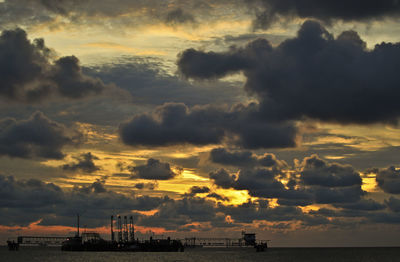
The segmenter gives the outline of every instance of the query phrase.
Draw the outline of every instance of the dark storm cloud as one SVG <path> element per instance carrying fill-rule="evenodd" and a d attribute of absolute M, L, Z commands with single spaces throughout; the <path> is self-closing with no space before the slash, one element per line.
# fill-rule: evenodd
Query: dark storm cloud
<path fill-rule="evenodd" d="M 63 125 L 49 119 L 40 112 L 35 112 L 28 120 L 17 120 L 10 118 L 0 120 L 0 155 L 6 155 L 12 157 L 30 158 L 37 157 L 60 159 L 64 157 L 64 155 L 61 151 L 64 146 L 69 145 L 76 145 L 82 140 L 82 134 L 75 130 L 67 128 Z"/>
<path fill-rule="evenodd" d="M 397 71 L 400 59 L 400 43 L 384 43 L 377 45 L 371 50 L 366 49 L 366 45 L 355 31 L 345 31 L 336 38 L 318 23 L 313 21 L 306 21 L 298 32 L 297 37 L 285 41 L 275 48 L 268 41 L 263 39 L 256 40 L 241 48 L 233 48 L 227 52 L 219 53 L 198 51 L 189 49 L 181 53 L 178 60 L 179 69 L 185 77 L 200 79 L 220 77 L 237 72 L 242 71 L 247 79 L 245 87 L 249 93 L 257 95 L 260 105 L 260 111 L 267 120 L 301 119 L 307 117 L 324 121 L 366 124 L 380 122 L 396 122 L 400 114 L 400 107 L 398 102 L 400 77 Z"/>
<path fill-rule="evenodd" d="M 61 188 L 51 183 L 45 183 L 39 180 L 31 179 L 24 181 L 16 181 L 13 176 L 6 177 L 0 174 L 0 179 L 1 195 L 0 199 L 2 208 L 39 208 L 50 205 L 62 203 L 63 197 L 63 192 Z"/>
<path fill-rule="evenodd" d="M 72 163 L 63 165 L 61 169 L 68 171 L 78 171 L 76 170 L 82 171 L 88 173 L 92 173 L 96 171 L 100 170 L 100 167 L 96 166 L 94 162 L 94 160 L 98 160 L 99 158 L 94 155 L 90 152 L 83 154 L 80 155 L 80 157 L 76 157 L 77 162 Z"/>
<path fill-rule="evenodd" d="M 298 183 L 299 186 L 304 187 L 306 192 L 312 195 L 313 202 L 318 204 L 351 203 L 355 204 L 357 201 L 359 205 L 360 201 L 366 192 L 361 189 L 362 181 L 359 173 L 354 170 L 353 167 L 346 165 L 341 165 L 337 163 L 330 163 L 321 159 L 316 155 L 312 155 L 312 156 L 304 158 L 300 167 L 300 177 Z M 303 198 L 298 198 L 295 200 L 300 200 Z"/>
<path fill-rule="evenodd" d="M 136 178 L 154 180 L 168 180 L 173 178 L 179 174 L 175 172 L 171 169 L 171 168 L 169 163 L 164 163 L 159 160 L 150 158 L 145 165 L 135 166 L 130 168 L 133 174 L 133 177 Z"/>
<path fill-rule="evenodd" d="M 247 190 L 251 196 L 255 197 L 270 198 L 295 199 L 300 200 L 298 199 L 308 200 L 308 203 L 312 203 L 313 194 L 305 189 L 298 190 L 290 189 L 286 189 L 284 185 L 276 177 L 285 175 L 279 169 L 273 168 L 247 168 L 245 169 L 241 169 L 238 173 L 232 174 L 224 169 L 220 169 L 209 174 L 210 179 L 219 187 L 227 189 L 232 188 L 236 190 Z"/>
<path fill-rule="evenodd" d="M 231 227 L 241 225 L 237 223 L 251 223 L 256 220 L 281 221 L 301 220 L 304 216 L 300 208 L 294 207 L 278 207 L 272 208 L 268 207 L 268 201 L 249 201 L 238 206 L 230 205 L 226 206 L 221 204 L 216 205 L 214 201 L 210 201 L 197 197 L 186 197 L 180 200 L 171 200 L 163 202 L 158 209 L 154 216 L 144 216 L 139 219 L 138 224 L 144 226 L 159 227 L 163 227 L 167 229 L 180 230 L 185 230 L 185 225 L 195 223 L 211 222 L 213 227 Z M 226 222 L 226 216 L 229 216 L 235 222 Z M 202 228 L 208 230 L 211 228 Z"/>
<path fill-rule="evenodd" d="M 223 148 L 217 148 L 210 151 L 210 159 L 212 162 L 227 165 L 244 166 L 255 165 L 257 162 L 257 160 L 253 153 L 249 151 L 230 152 Z"/>
<path fill-rule="evenodd" d="M 63 57 L 55 61 L 55 63 L 50 74 L 50 78 L 56 83 L 58 87 L 57 91 L 63 96 L 70 98 L 80 98 L 87 95 L 91 93 L 99 93 L 106 87 L 101 80 L 84 75 L 79 64 L 79 60 L 74 56 L 66 56 L 68 57 Z"/>
<path fill-rule="evenodd" d="M 210 222 L 213 224 L 217 224 L 221 227 L 225 227 L 230 225 L 225 220 L 225 215 L 221 214 L 218 214 L 218 210 L 213 201 L 209 201 L 198 197 L 192 198 L 186 197 L 180 200 L 175 200 L 167 201 L 160 206 L 158 212 L 154 214 L 154 216 L 143 217 L 139 221 L 137 225 L 153 227 L 162 227 L 171 230 L 179 230 L 187 224 L 190 224 L 196 222 Z"/>
<path fill-rule="evenodd" d="M 296 135 L 297 130 L 293 123 L 288 122 L 278 123 L 267 123 L 258 117 L 257 106 L 253 104 L 247 106 L 237 105 L 229 109 L 219 107 L 207 106 L 198 106 L 189 109 L 187 106 L 181 103 L 168 103 L 159 107 L 151 114 L 139 114 L 133 117 L 133 119 L 120 125 L 119 130 L 120 137 L 125 144 L 132 145 L 160 146 L 189 143 L 197 145 L 216 144 L 220 143 L 227 139 L 236 144 L 248 148 L 269 148 L 274 147 L 278 148 L 287 147 L 292 147 L 296 145 Z"/>
<path fill-rule="evenodd" d="M 212 179 L 214 183 L 215 184 L 220 187 L 226 189 L 228 189 L 232 187 L 235 182 L 236 176 L 237 175 L 232 175 L 225 169 L 221 168 L 220 170 L 214 171 L 209 174 L 210 179 Z"/>
<path fill-rule="evenodd" d="M 97 181 L 89 185 L 83 186 L 77 186 L 70 190 L 62 189 L 56 185 L 33 179 L 27 180 L 16 180 L 13 176 L 7 177 L 0 175 L 0 209 L 2 214 L 0 221 L 1 225 L 25 225 L 43 219 L 40 224 L 45 225 L 58 225 L 73 226 L 76 213 L 81 214 L 88 226 L 102 226 L 108 224 L 108 219 L 110 214 L 135 210 L 151 210 L 157 207 L 164 201 L 169 201 L 168 198 L 162 198 L 132 195 L 128 196 L 105 189 L 104 181 Z"/>
<path fill-rule="evenodd" d="M 229 152 L 224 149 L 218 149 L 213 153 L 217 152 L 217 160 L 220 159 L 219 163 L 222 163 L 230 165 L 234 165 L 232 160 L 237 160 L 237 166 L 241 167 L 239 172 L 231 174 L 230 172 L 223 168 L 209 173 L 209 176 L 217 186 L 227 189 L 232 188 L 239 190 L 247 190 L 251 196 L 270 198 L 275 198 L 282 197 L 288 192 L 285 187 L 277 178 L 280 177 L 285 177 L 284 171 L 282 170 L 285 166 L 282 162 L 276 159 L 274 155 L 265 154 L 263 157 L 258 158 L 254 155 L 243 154 L 239 152 Z M 265 156 L 274 161 L 268 162 L 268 165 L 262 165 Z M 250 160 L 253 164 L 251 165 L 248 163 Z M 289 190 L 292 191 L 288 195 L 296 191 Z"/>
<path fill-rule="evenodd" d="M 182 199 L 174 200 L 167 197 L 155 197 L 120 194 L 107 188 L 104 181 L 98 180 L 91 184 L 76 186 L 71 189 L 63 189 L 56 185 L 33 179 L 27 180 L 17 180 L 12 177 L 7 177 L 0 175 L 0 225 L 26 225 L 41 220 L 40 225 L 56 225 L 73 226 L 75 222 L 75 217 L 77 213 L 81 214 L 82 221 L 90 227 L 104 226 L 108 224 L 109 215 L 114 213 L 130 213 L 135 215 L 137 225 L 163 228 L 172 230 L 185 231 L 187 226 L 196 223 L 211 224 L 213 228 L 220 227 L 244 226 L 240 223 L 249 223 L 266 220 L 271 222 L 288 221 L 301 221 L 311 226 L 315 225 L 340 224 L 341 220 L 320 222 L 325 218 L 329 217 L 360 218 L 379 223 L 399 223 L 399 215 L 395 213 L 379 211 L 381 208 L 371 208 L 370 204 L 377 205 L 368 200 L 368 208 L 348 208 L 340 210 L 322 209 L 304 214 L 300 208 L 292 206 L 286 206 L 270 207 L 267 200 L 250 201 L 239 205 L 225 205 L 203 198 L 186 196 Z M 157 210 L 154 215 L 145 216 L 133 211 L 142 211 Z M 389 199 L 391 209 L 396 210 L 397 202 Z M 209 226 L 200 225 L 198 230 L 210 230 Z M 229 215 L 232 221 L 227 221 Z"/>
<path fill-rule="evenodd" d="M 233 185 L 235 189 L 240 190 L 249 190 L 251 195 L 257 195 L 267 197 L 275 197 L 279 196 L 284 189 L 283 184 L 276 180 L 275 177 L 279 174 L 278 171 L 268 169 L 259 168 L 255 169 L 243 169 L 239 171 L 238 178 Z M 210 179 L 214 177 L 210 175 Z"/>
<path fill-rule="evenodd" d="M 231 188 L 237 190 L 247 190 L 250 195 L 254 197 L 269 198 L 277 198 L 280 205 L 289 206 L 306 206 L 315 203 L 319 204 L 350 203 L 359 202 L 366 193 L 361 188 L 361 178 L 350 166 L 344 166 L 334 163 L 327 163 L 316 156 L 312 156 L 304 159 L 300 171 L 294 170 L 290 170 L 287 166 L 278 164 L 278 160 L 274 166 L 266 167 L 253 167 L 240 169 L 239 172 L 233 174 L 223 168 L 210 173 L 209 176 L 215 185 L 227 189 Z M 279 180 L 284 178 L 288 181 L 285 185 Z M 366 206 L 366 203 L 361 203 Z"/>
<path fill-rule="evenodd" d="M 227 215 L 231 216 L 234 221 L 238 223 L 251 223 L 256 220 L 279 221 L 286 221 L 299 220 L 303 217 L 303 213 L 300 208 L 296 207 L 290 207 L 280 206 L 273 208 L 263 205 L 259 203 L 249 201 L 237 206 L 229 205 L 231 206 L 226 206 L 220 205 L 219 210 Z"/>
<path fill-rule="evenodd" d="M 21 29 L 14 30 L 4 30 L 0 36 L 0 95 L 8 99 L 17 101 L 32 102 L 40 100 L 52 93 L 56 93 L 62 96 L 70 98 L 79 98 L 87 95 L 91 93 L 100 93 L 105 87 L 102 81 L 82 74 L 78 59 L 74 56 L 62 57 L 52 62 L 53 52 L 45 46 L 43 39 L 37 39 L 32 42 L 28 39 L 25 31 Z"/>
<path fill-rule="evenodd" d="M 255 9 L 256 14 L 256 18 L 253 24 L 255 29 L 263 29 L 267 28 L 273 23 L 282 18 L 290 19 L 295 17 L 306 18 L 315 18 L 327 22 L 331 22 L 335 20 L 350 21 L 365 21 L 390 17 L 394 18 L 400 16 L 400 4 L 398 1 L 390 0 L 383 0 L 377 1 L 373 0 L 359 1 L 333 0 L 322 1 L 316 0 L 299 1 L 293 0 L 243 0 L 251 9 Z"/>
<path fill-rule="evenodd" d="M 388 168 L 375 170 L 376 174 L 376 181 L 378 185 L 384 192 L 394 194 L 400 194 L 400 170 L 397 169 L 393 166 Z"/>
<path fill-rule="evenodd" d="M 261 156 L 257 156 L 250 151 L 229 151 L 224 148 L 216 148 L 210 151 L 210 159 L 212 162 L 224 165 L 237 166 L 241 167 L 248 166 L 255 166 L 257 165 L 269 167 L 276 165 L 277 166 L 284 166 L 287 164 L 283 161 L 279 161 L 274 154 L 269 154 L 267 153 Z"/>
<path fill-rule="evenodd" d="M 217 78 L 222 77 L 228 74 L 236 73 L 237 71 L 242 70 L 250 66 L 247 59 L 238 54 L 233 49 L 231 52 L 223 53 L 207 52 L 207 53 L 193 49 L 188 49 L 179 54 L 178 65 L 180 72 L 185 76 L 197 79 L 212 78 Z"/>
<path fill-rule="evenodd" d="M 340 187 L 357 185 L 361 185 L 362 181 L 359 173 L 354 170 L 351 166 L 346 166 L 335 163 L 331 164 L 324 161 L 314 154 L 313 156 L 304 159 L 304 165 L 303 169 L 301 173 L 301 177 L 303 181 L 306 185 L 317 185 L 327 187 Z"/>

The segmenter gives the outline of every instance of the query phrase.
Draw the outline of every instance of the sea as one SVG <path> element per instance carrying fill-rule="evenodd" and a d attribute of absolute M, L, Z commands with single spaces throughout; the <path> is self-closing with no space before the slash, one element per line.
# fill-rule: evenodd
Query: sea
<path fill-rule="evenodd" d="M 127 261 L 131 262 L 158 261 L 173 262 L 200 261 L 223 262 L 246 261 L 286 262 L 287 261 L 299 262 L 304 261 L 310 262 L 317 261 L 348 261 L 373 262 L 400 261 L 400 248 L 393 247 L 365 248 L 270 248 L 264 252 L 257 252 L 252 248 L 205 248 L 185 249 L 185 252 L 117 252 L 62 252 L 60 248 L 44 247 L 21 247 L 19 251 L 10 251 L 4 246 L 0 248 L 0 262 L 18 262 L 37 261 L 44 262 L 49 261 L 53 262 L 57 261 L 80 262 L 90 261 L 97 262 L 123 262 Z"/>

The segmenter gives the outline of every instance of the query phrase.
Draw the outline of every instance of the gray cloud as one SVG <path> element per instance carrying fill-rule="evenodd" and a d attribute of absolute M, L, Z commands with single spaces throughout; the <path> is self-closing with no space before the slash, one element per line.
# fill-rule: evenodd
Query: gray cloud
<path fill-rule="evenodd" d="M 363 41 L 355 31 L 345 31 L 336 38 L 318 23 L 313 21 L 306 21 L 298 32 L 297 37 L 285 41 L 275 48 L 265 39 L 259 39 L 251 42 L 243 48 L 233 48 L 226 52 L 219 53 L 198 51 L 191 49 L 182 52 L 178 60 L 178 65 L 181 73 L 187 77 L 198 79 L 221 77 L 237 72 L 242 71 L 247 79 L 245 88 L 249 93 L 257 96 L 260 103 L 260 112 L 266 120 L 302 119 L 306 117 L 331 122 L 366 124 L 380 122 L 396 122 L 400 114 L 400 107 L 395 98 L 399 96 L 398 84 L 400 80 L 396 70 L 400 55 L 400 45 L 396 43 L 384 43 L 377 45 L 371 50 L 367 50 Z"/>
<path fill-rule="evenodd" d="M 173 178 L 179 174 L 175 172 L 171 169 L 171 168 L 169 163 L 164 163 L 159 160 L 150 158 L 145 165 L 135 166 L 130 168 L 133 174 L 133 177 L 136 178 L 146 179 L 153 180 L 168 180 Z"/>
<path fill-rule="evenodd" d="M 302 200 L 309 204 L 313 203 L 313 194 L 309 190 L 301 189 L 297 190 L 293 189 L 286 189 L 284 185 L 277 178 L 284 175 L 281 169 L 276 168 L 261 168 L 248 168 L 242 169 L 237 173 L 232 174 L 224 169 L 220 169 L 209 174 L 210 180 L 211 178 L 216 186 L 227 189 L 232 188 L 236 190 L 247 190 L 251 196 L 265 198 L 275 198 L 288 200 L 292 200 L 296 199 L 297 201 Z"/>
<path fill-rule="evenodd" d="M 93 160 L 98 160 L 99 158 L 95 156 L 90 152 L 83 154 L 76 158 L 77 162 L 63 165 L 61 169 L 68 171 L 75 171 L 79 170 L 88 173 L 92 173 L 96 171 L 100 170 L 100 167 L 96 166 Z"/>
<path fill-rule="evenodd" d="M 45 46 L 43 39 L 37 39 L 32 42 L 28 39 L 25 31 L 21 29 L 14 30 L 4 30 L 0 36 L 0 95 L 11 100 L 27 102 L 32 102 L 40 100 L 48 96 L 52 93 L 56 93 L 62 96 L 70 98 L 79 98 L 87 95 L 91 93 L 99 93 L 106 87 L 101 80 L 90 77 L 83 74 L 77 58 L 73 56 L 67 57 L 62 57 L 52 62 L 53 52 Z"/>
<path fill-rule="evenodd" d="M 400 170 L 398 170 L 393 166 L 388 168 L 375 170 L 376 174 L 376 183 L 377 181 L 379 187 L 385 192 L 393 194 L 400 194 Z"/>
<path fill-rule="evenodd" d="M 393 197 L 391 197 L 387 200 L 385 200 L 385 203 L 391 211 L 396 212 L 400 212 L 400 199 Z"/>
<path fill-rule="evenodd" d="M 361 178 L 350 166 L 344 166 L 334 163 L 327 163 L 315 156 L 304 159 L 301 167 L 301 171 L 293 170 L 285 170 L 286 166 L 279 165 L 277 160 L 275 165 L 268 167 L 244 167 L 237 172 L 232 174 L 225 169 L 220 169 L 216 171 L 210 172 L 209 176 L 216 185 L 224 189 L 232 188 L 238 190 L 247 190 L 250 195 L 254 197 L 269 198 L 278 198 L 278 203 L 287 206 L 306 206 L 315 203 L 323 204 L 346 203 L 352 203 L 359 202 L 366 193 L 361 188 Z M 284 177 L 288 181 L 285 185 L 279 180 Z"/>
<path fill-rule="evenodd" d="M 266 220 L 271 222 L 290 221 L 299 221 L 309 226 L 327 225 L 331 224 L 342 227 L 351 219 L 361 219 L 376 223 L 400 223 L 398 213 L 379 211 L 383 208 L 369 199 L 344 206 L 342 210 L 326 209 L 304 213 L 299 207 L 287 206 L 270 207 L 267 200 L 248 201 L 239 205 L 225 205 L 203 198 L 186 196 L 182 199 L 174 200 L 167 197 L 160 197 L 138 196 L 134 194 L 119 194 L 105 187 L 105 181 L 98 180 L 91 184 L 76 186 L 71 189 L 63 189 L 53 183 L 46 183 L 36 179 L 24 180 L 17 180 L 12 177 L 7 177 L 0 175 L 0 210 L 2 214 L 0 221 L 0 225 L 27 225 L 41 219 L 40 225 L 57 225 L 74 226 L 76 213 L 80 213 L 83 221 L 90 227 L 94 227 L 107 225 L 109 215 L 115 213 L 129 213 L 135 215 L 136 224 L 141 226 L 158 227 L 180 231 L 186 231 L 188 226 L 194 223 L 203 223 L 195 229 L 202 230 L 238 226 L 256 221 Z M 145 216 L 131 210 L 145 211 L 157 209 L 154 215 Z M 385 203 L 390 206 L 392 210 L 397 211 L 397 200 L 391 199 Z M 327 217 L 345 218 L 345 220 L 337 219 L 328 221 Z M 226 220 L 227 215 L 231 218 L 232 222 Z"/>
<path fill-rule="evenodd" d="M 220 143 L 227 139 L 236 144 L 248 148 L 292 147 L 296 145 L 296 128 L 293 123 L 288 122 L 280 123 L 266 123 L 257 116 L 257 106 L 253 104 L 248 106 L 236 105 L 230 109 L 208 106 L 199 106 L 189 109 L 186 105 L 179 103 L 168 103 L 156 108 L 153 114 L 139 114 L 133 117 L 133 119 L 120 125 L 119 130 L 120 137 L 125 144 L 132 145 L 160 146 L 189 143 L 197 145 L 216 144 Z"/>
<path fill-rule="evenodd" d="M 192 186 L 187 194 L 188 196 L 192 196 L 192 197 L 196 195 L 196 194 L 209 193 L 210 191 L 210 189 L 208 187 L 204 186 L 203 187 L 197 186 Z"/>
<path fill-rule="evenodd" d="M 224 53 L 207 52 L 207 53 L 190 48 L 186 50 L 179 54 L 177 64 L 182 75 L 188 77 L 195 78 L 193 79 L 219 78 L 227 75 L 232 74 L 250 67 L 251 65 L 248 60 L 248 59 L 237 53 L 235 49 L 231 50 L 230 52 Z"/>
<path fill-rule="evenodd" d="M 300 208 L 296 207 L 279 206 L 274 208 L 271 208 L 260 203 L 259 203 L 249 201 L 236 207 L 232 205 L 233 206 L 224 206 L 220 205 L 219 207 L 221 211 L 228 215 L 230 215 L 233 220 L 238 223 L 251 223 L 256 220 L 264 220 L 276 222 L 279 221 L 286 221 L 301 220 L 303 216 L 303 213 Z"/>
<path fill-rule="evenodd" d="M 64 157 L 63 153 L 61 151 L 62 148 L 67 145 L 75 145 L 81 142 L 82 134 L 75 130 L 53 121 L 49 119 L 40 112 L 35 112 L 29 119 L 20 121 L 10 118 L 0 120 L 0 155 L 6 155 L 12 157 L 30 158 L 37 157 L 60 159 Z"/>
<path fill-rule="evenodd" d="M 213 201 L 209 201 L 198 197 L 192 198 L 186 197 L 180 200 L 172 200 L 164 203 L 159 207 L 159 211 L 152 216 L 144 217 L 139 221 L 139 225 L 154 227 L 162 227 L 169 229 L 180 230 L 184 225 L 193 223 L 194 222 L 210 222 L 217 224 L 221 227 L 230 225 L 225 220 L 225 215 L 219 215 L 218 210 Z"/>
<path fill-rule="evenodd" d="M 230 152 L 228 151 L 224 148 L 217 148 L 210 151 L 210 160 L 215 163 L 223 164 L 224 165 L 245 166 L 255 165 L 257 163 L 257 159 L 253 154 L 252 152 L 248 151 Z"/>
<path fill-rule="evenodd" d="M 112 64 L 107 64 L 90 68 L 84 67 L 82 72 L 95 78 L 100 78 L 106 83 L 113 83 L 122 89 L 126 90 L 132 94 L 132 99 L 133 103 L 143 105 L 160 105 L 169 102 L 181 102 L 189 106 L 211 104 L 211 103 L 224 104 L 233 104 L 241 101 L 245 95 L 241 87 L 234 83 L 224 82 L 220 81 L 207 84 L 187 81 L 174 75 L 167 73 L 163 68 L 162 60 L 152 59 L 145 59 L 138 57 L 129 57 L 120 59 Z"/>
<path fill-rule="evenodd" d="M 107 191 L 105 187 L 104 186 L 105 181 L 100 180 L 96 180 L 96 181 L 89 185 L 85 186 L 74 186 L 74 188 L 73 190 L 80 193 L 89 194 L 93 193 L 96 194 L 110 192 L 112 191 Z"/>
<path fill-rule="evenodd" d="M 209 174 L 209 177 L 213 180 L 214 184 L 215 184 L 222 188 L 227 189 L 231 188 L 234 185 L 236 177 L 235 175 L 231 175 L 226 169 L 221 168 L 220 170 L 214 171 Z"/>
<path fill-rule="evenodd" d="M 70 98 L 80 98 L 87 95 L 91 93 L 100 93 L 105 87 L 104 83 L 99 79 L 90 77 L 83 74 L 81 68 L 79 64 L 79 60 L 74 56 L 66 56 L 68 57 L 63 57 L 55 61 L 55 63 L 50 74 L 50 78 L 56 83 L 58 87 L 57 91 L 63 96 Z"/>
<path fill-rule="evenodd" d="M 301 178 L 303 182 L 307 185 L 317 185 L 327 187 L 341 187 L 348 186 L 361 185 L 362 181 L 359 173 L 354 170 L 351 166 L 346 166 L 335 163 L 327 163 L 321 159 L 316 155 L 312 156 L 304 159 L 303 168 L 301 174 Z"/>
<path fill-rule="evenodd" d="M 284 166 L 287 164 L 283 161 L 278 160 L 274 154 L 265 153 L 264 155 L 259 156 L 254 154 L 250 151 L 229 151 L 224 148 L 216 148 L 210 151 L 210 159 L 212 162 L 224 165 L 237 166 L 241 167 L 250 166 L 257 166 L 257 165 L 269 167 L 274 166 Z"/>
<path fill-rule="evenodd" d="M 70 226 L 74 225 L 75 215 L 79 212 L 89 226 L 102 226 L 108 224 L 108 218 L 110 214 L 135 210 L 150 210 L 156 208 L 163 202 L 169 199 L 145 196 L 128 196 L 105 189 L 104 181 L 97 181 L 92 184 L 84 186 L 77 186 L 70 190 L 62 189 L 57 185 L 50 183 L 46 183 L 36 179 L 24 180 L 16 180 L 13 176 L 7 177 L 0 175 L 0 208 L 2 215 L 0 219 L 0 224 L 5 225 L 25 225 L 43 219 L 40 224 L 43 225 L 61 225 Z"/>

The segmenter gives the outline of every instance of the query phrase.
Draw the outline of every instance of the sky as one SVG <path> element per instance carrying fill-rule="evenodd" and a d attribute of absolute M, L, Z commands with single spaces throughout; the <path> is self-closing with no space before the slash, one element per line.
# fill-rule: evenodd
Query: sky
<path fill-rule="evenodd" d="M 85 228 L 102 233 L 108 239 L 110 215 L 133 216 L 137 233 L 144 235 L 152 233 L 179 237 L 240 237 L 242 230 L 257 233 L 257 239 L 269 239 L 272 246 L 398 246 L 400 229 L 400 61 L 400 2 L 396 0 L 373 1 L 313 0 L 146 0 L 2 0 L 0 7 L 0 241 L 19 235 L 73 235 L 77 212 Z"/>

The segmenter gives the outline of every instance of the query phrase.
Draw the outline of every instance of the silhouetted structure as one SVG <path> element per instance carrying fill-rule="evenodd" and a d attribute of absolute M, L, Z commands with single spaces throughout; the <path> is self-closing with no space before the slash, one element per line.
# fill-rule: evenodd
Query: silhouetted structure
<path fill-rule="evenodd" d="M 17 241 L 19 245 L 30 245 L 49 246 L 61 246 L 63 242 L 67 239 L 67 237 L 63 237 L 45 236 L 18 236 Z"/>
<path fill-rule="evenodd" d="M 118 242 L 123 242 L 122 239 L 122 229 L 121 216 L 118 216 Z"/>
<path fill-rule="evenodd" d="M 124 220 L 123 229 L 124 242 L 129 242 L 128 235 L 128 225 L 127 216 L 124 216 Z"/>
<path fill-rule="evenodd" d="M 267 242 L 270 240 L 264 240 L 256 241 L 256 233 L 246 233 L 242 230 L 242 238 L 198 238 L 194 237 L 190 238 L 184 238 L 185 247 L 192 247 L 190 248 L 199 247 L 254 247 L 257 251 L 257 252 L 266 250 L 268 247 Z"/>
<path fill-rule="evenodd" d="M 115 235 L 113 230 L 114 222 L 114 217 L 115 216 L 111 215 L 111 226 L 110 224 L 111 230 L 111 241 L 114 242 L 115 240 Z"/>
<path fill-rule="evenodd" d="M 133 218 L 134 217 L 130 216 L 129 227 L 129 237 L 130 239 L 128 240 L 133 241 L 135 240 L 135 234 L 134 229 Z"/>
<path fill-rule="evenodd" d="M 127 216 L 124 216 L 122 225 L 121 216 L 118 216 L 118 241 L 114 240 L 113 222 L 114 224 L 113 216 L 111 216 L 111 241 L 104 240 L 97 232 L 86 232 L 79 236 L 79 225 L 78 227 L 77 234 L 73 237 L 68 238 L 62 245 L 62 250 L 65 251 L 142 251 L 153 252 L 157 251 L 168 252 L 184 251 L 184 246 L 180 240 L 172 240 L 168 237 L 167 239 L 153 239 L 151 236 L 149 240 L 140 241 L 134 239 L 134 231 L 133 218 L 131 215 L 128 226 Z M 79 222 L 79 215 L 78 220 Z"/>

